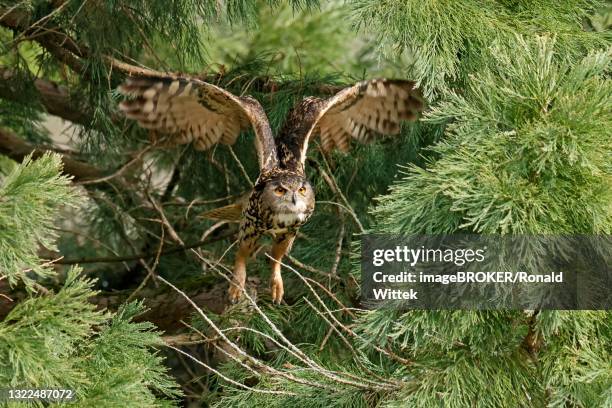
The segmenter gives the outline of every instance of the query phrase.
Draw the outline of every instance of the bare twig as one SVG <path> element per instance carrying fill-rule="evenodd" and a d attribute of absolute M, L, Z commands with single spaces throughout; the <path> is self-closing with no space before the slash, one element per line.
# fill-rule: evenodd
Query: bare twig
<path fill-rule="evenodd" d="M 355 213 L 351 208 L 339 203 L 332 201 L 328 201 L 322 200 L 315 203 L 320 204 L 324 204 L 333 205 L 338 207 L 346 211 L 353 219 L 358 226 L 361 225 L 361 224 Z"/>
<path fill-rule="evenodd" d="M 231 200 L 240 196 L 241 195 L 231 195 L 227 196 L 208 200 L 195 200 L 195 199 L 190 202 L 164 202 L 162 206 L 184 206 L 191 207 L 195 206 L 213 204 L 225 201 Z"/>
<path fill-rule="evenodd" d="M 240 287 L 242 293 L 254 309 L 263 319 L 272 330 L 276 336 L 282 340 L 287 347 L 285 349 L 309 367 L 325 377 L 337 383 L 370 390 L 375 389 L 384 389 L 384 387 L 377 387 L 357 380 L 342 378 L 342 376 L 353 377 L 351 374 L 347 373 L 331 371 L 319 365 L 290 341 L 286 337 L 280 330 L 261 309 L 246 290 L 244 287 Z M 236 285 L 226 274 L 220 273 L 230 284 Z M 210 265 L 209 261 L 200 256 L 200 259 Z M 267 253 L 266 256 L 271 257 Z"/>
<path fill-rule="evenodd" d="M 330 327 L 326 335 L 323 339 L 319 348 L 319 351 L 323 351 L 327 342 L 331 336 L 331 335 L 334 331 L 334 327 Z"/>
<path fill-rule="evenodd" d="M 184 243 L 168 220 L 163 209 L 156 200 L 152 197 L 147 190 L 146 193 L 148 199 L 160 215 L 162 223 L 168 232 L 171 238 L 181 246 L 185 246 Z"/>
<path fill-rule="evenodd" d="M 341 199 L 344 205 L 339 207 L 344 208 L 350 213 L 358 227 L 361 233 L 366 232 L 363 226 L 352 207 L 348 201 L 345 195 L 344 195 L 333 177 L 329 174 L 315 161 L 311 161 L 315 166 L 332 191 Z M 329 165 L 326 160 L 324 155 L 322 155 L 323 160 L 329 170 Z"/>
<path fill-rule="evenodd" d="M 333 329 L 351 352 L 356 356 L 359 355 L 352 345 L 336 327 L 336 324 L 353 337 L 361 337 L 351 330 L 338 320 L 326 305 L 314 289 L 304 277 L 296 270 L 290 267 L 287 267 L 294 272 L 304 282 L 333 321 L 333 323 L 322 314 L 308 299 L 304 297 L 305 302 Z M 393 388 L 397 388 L 398 383 L 400 382 L 378 378 L 378 380 L 388 384 L 388 387 Z M 359 379 L 363 381 L 371 382 L 369 379 L 356 377 L 349 373 L 345 373 L 347 376 Z M 375 374 L 361 364 L 358 359 L 355 359 L 359 364 L 371 374 L 375 376 Z M 387 388 L 373 381 L 375 387 Z M 267 253 L 266 255 L 271 258 Z"/>
<path fill-rule="evenodd" d="M 255 186 L 254 185 L 244 167 L 242 163 L 236 155 L 234 151 L 231 146 L 228 145 L 227 147 L 230 153 L 230 154 L 237 164 L 242 173 L 244 177 L 247 181 L 251 188 Z"/>
<path fill-rule="evenodd" d="M 338 234 L 338 238 L 336 246 L 336 250 L 334 262 L 331 269 L 331 275 L 336 275 L 337 271 L 340 261 L 342 252 L 342 248 L 345 230 L 345 223 L 344 218 L 340 212 L 338 211 L 340 219 L 340 229 Z"/>
<path fill-rule="evenodd" d="M 147 274 L 140 284 L 130 295 L 125 302 L 128 303 L 135 298 L 138 293 L 144 288 L 150 279 L 156 277 L 155 271 L 158 265 L 161 255 L 163 247 L 165 234 L 164 232 L 164 228 L 162 227 L 160 232 L 161 234 L 157 251 L 153 266 L 149 269 L 148 265 L 147 265 L 145 260 L 141 258 L 139 261 L 147 270 Z"/>
<path fill-rule="evenodd" d="M 167 347 L 172 349 L 181 354 L 187 357 L 191 360 L 200 365 L 204 367 L 218 376 L 227 382 L 236 386 L 243 389 L 257 393 L 268 394 L 282 395 L 297 396 L 295 393 L 286 391 L 268 390 L 254 388 L 247 386 L 232 379 L 226 376 L 217 370 L 207 364 L 174 346 L 167 344 Z"/>
<path fill-rule="evenodd" d="M 42 148 L 24 141 L 9 130 L 0 128 L 0 154 L 4 154 L 16 161 L 21 162 L 27 155 L 32 154 L 35 159 L 47 152 L 56 152 L 51 149 Z M 76 160 L 68 155 L 60 153 L 63 165 L 63 171 L 68 174 L 73 176 L 75 180 L 81 180 L 100 177 L 104 174 L 101 170 L 82 161 Z"/>
<path fill-rule="evenodd" d="M 209 343 L 215 340 L 213 339 L 202 338 L 199 334 L 191 333 L 180 333 L 182 334 L 168 335 L 161 336 L 164 343 L 169 345 L 176 346 L 182 346 L 202 344 Z"/>
<path fill-rule="evenodd" d="M 97 263 L 112 263 L 117 262 L 132 261 L 140 259 L 147 259 L 157 257 L 157 251 L 151 252 L 133 255 L 121 256 L 98 257 L 65 259 L 54 262 L 57 264 L 74 264 Z M 230 237 L 235 234 L 235 230 L 228 233 L 193 243 L 172 248 L 162 251 L 161 255 L 167 255 L 191 249 L 200 247 L 204 245 L 222 240 Z"/>
<path fill-rule="evenodd" d="M 301 382 L 310 385 L 316 385 L 322 388 L 329 388 L 323 384 L 319 384 L 304 380 L 298 379 L 288 374 L 275 369 L 263 363 L 251 356 L 239 347 L 227 337 L 223 331 L 219 329 L 219 328 L 187 295 L 162 277 L 158 278 L 171 287 L 185 299 L 198 313 L 221 339 L 226 343 L 241 356 L 255 365 L 264 369 L 273 374 L 285 377 L 299 383 Z M 245 295 L 250 297 L 245 291 Z M 207 259 L 206 263 L 210 263 Z"/>
<path fill-rule="evenodd" d="M 285 264 L 281 262 L 281 265 L 284 266 L 293 272 L 307 285 L 318 301 L 326 311 L 333 321 L 340 327 L 348 334 L 354 337 L 360 338 L 362 340 L 367 340 L 363 338 L 363 337 L 351 330 L 338 320 L 312 287 L 307 279 L 301 275 L 298 271 L 290 266 Z M 380 352 L 397 361 L 405 365 L 409 365 L 412 363 L 408 360 L 396 355 L 396 354 L 389 350 L 382 349 L 382 348 L 373 344 L 371 345 L 375 350 Z"/>
<path fill-rule="evenodd" d="M 151 144 L 146 147 L 140 151 L 137 155 L 122 166 L 116 171 L 106 176 L 94 179 L 88 180 L 84 180 L 76 183 L 79 184 L 84 185 L 101 183 L 112 179 L 117 177 L 121 175 L 130 167 L 141 159 L 143 155 L 152 149 L 156 144 Z"/>
<path fill-rule="evenodd" d="M 337 280 L 341 279 L 337 275 L 333 275 L 303 263 L 298 260 L 291 255 L 287 253 L 285 256 L 289 262 L 297 267 L 308 271 L 315 274 L 328 278 Z"/>
<path fill-rule="evenodd" d="M 246 364 L 239 358 L 233 354 L 224 349 L 218 345 L 218 339 L 215 339 L 215 341 L 211 341 L 211 344 L 219 351 L 231 359 L 256 376 L 259 377 L 262 375 L 252 367 Z M 207 337 L 200 331 L 194 327 L 184 322 L 182 322 L 184 325 L 200 335 L 202 338 L 206 339 Z"/>
<path fill-rule="evenodd" d="M 350 310 L 351 308 L 346 307 L 331 291 L 319 282 L 313 279 L 305 277 L 306 280 L 316 285 L 320 288 L 333 300 L 339 305 L 340 309 L 337 309 L 337 311 L 341 311 L 345 312 L 353 318 L 356 318 L 356 315 Z"/>
<path fill-rule="evenodd" d="M 53 229 L 61 232 L 73 234 L 77 236 L 83 237 L 83 238 L 91 241 L 99 245 L 115 255 L 116 257 L 120 255 L 110 246 L 88 234 L 83 233 L 69 229 L 60 228 L 54 227 Z M 124 266 L 128 271 L 130 267 L 124 261 Z"/>

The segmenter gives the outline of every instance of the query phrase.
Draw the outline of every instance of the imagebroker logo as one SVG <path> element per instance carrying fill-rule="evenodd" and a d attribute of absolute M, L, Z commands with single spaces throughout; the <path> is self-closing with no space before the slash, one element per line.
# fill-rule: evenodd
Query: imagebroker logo
<path fill-rule="evenodd" d="M 379 307 L 386 306 L 413 309 L 474 309 L 513 310 L 522 309 L 609 310 L 610 304 L 611 278 L 609 268 L 611 253 L 609 236 L 555 236 L 445 235 L 400 236 L 396 235 L 363 235 L 362 240 L 362 285 L 361 298 L 363 307 Z"/>

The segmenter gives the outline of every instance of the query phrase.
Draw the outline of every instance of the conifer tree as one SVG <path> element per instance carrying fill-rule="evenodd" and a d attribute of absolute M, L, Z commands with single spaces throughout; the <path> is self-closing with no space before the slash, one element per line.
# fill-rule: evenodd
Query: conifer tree
<path fill-rule="evenodd" d="M 611 141 L 612 115 L 610 5 L 596 0 L 534 1 L 318 1 L 314 0 L 201 2 L 197 1 L 0 1 L 0 387 L 67 388 L 75 390 L 78 406 L 149 406 L 384 407 L 603 407 L 612 406 L 612 315 L 607 311 L 432 311 L 364 310 L 359 300 L 359 238 L 365 232 L 416 234 L 610 234 L 612 227 Z M 354 155 L 315 153 L 306 165 L 317 192 L 317 211 L 305 226 L 283 268 L 287 303 L 276 307 L 270 303 L 268 258 L 260 256 L 250 264 L 246 301 L 230 306 L 226 295 L 237 225 L 203 219 L 198 214 L 232 202 L 250 188 L 258 167 L 250 133 L 241 134 L 242 143 L 202 153 L 189 146 L 167 147 L 161 135 L 151 135 L 119 115 L 117 87 L 128 77 L 158 72 L 184 72 L 261 101 L 276 132 L 293 103 L 308 95 L 329 96 L 354 81 L 382 76 L 415 79 L 428 99 L 429 107 L 421 122 L 403 127 L 401 136 L 366 146 L 356 146 Z M 50 117 L 63 119 L 63 133 L 52 128 Z"/>

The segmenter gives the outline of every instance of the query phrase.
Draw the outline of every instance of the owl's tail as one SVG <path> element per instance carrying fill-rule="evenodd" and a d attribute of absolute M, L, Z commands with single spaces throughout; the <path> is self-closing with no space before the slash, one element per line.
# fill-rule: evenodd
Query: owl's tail
<path fill-rule="evenodd" d="M 233 222 L 240 222 L 242 218 L 242 211 L 243 207 L 240 203 L 236 203 L 221 207 L 210 210 L 199 215 L 199 217 L 207 219 L 216 220 L 228 221 Z"/>

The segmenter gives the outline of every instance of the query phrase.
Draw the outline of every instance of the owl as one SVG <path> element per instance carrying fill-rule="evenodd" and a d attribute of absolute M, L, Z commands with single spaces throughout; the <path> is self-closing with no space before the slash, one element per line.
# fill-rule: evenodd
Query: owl
<path fill-rule="evenodd" d="M 272 259 L 270 287 L 273 302 L 280 303 L 284 293 L 281 271 L 281 260 L 290 250 L 298 229 L 308 221 L 315 207 L 315 193 L 305 174 L 305 163 L 310 142 L 318 136 L 323 151 L 337 149 L 348 153 L 352 139 L 362 143 L 372 142 L 378 135 L 399 135 L 401 121 L 416 121 L 426 104 L 414 82 L 403 80 L 375 79 L 361 82 L 340 91 L 330 98 L 306 97 L 292 109 L 275 138 L 262 106 L 251 96 L 237 96 L 217 86 L 194 78 L 169 75 L 165 77 L 130 77 L 118 90 L 128 98 L 119 105 L 126 117 L 137 121 L 142 127 L 171 135 L 174 142 L 181 144 L 190 143 L 198 150 L 207 150 L 217 143 L 229 145 L 233 144 L 241 132 L 252 127 L 259 166 L 259 175 L 249 196 L 240 203 L 225 207 L 211 214 L 221 216 L 225 212 L 238 211 L 240 219 L 238 243 L 229 295 L 230 301 L 235 302 L 240 299 L 245 284 L 247 261 L 256 250 L 259 238 L 266 233 L 272 237 L 271 255 Z"/>

